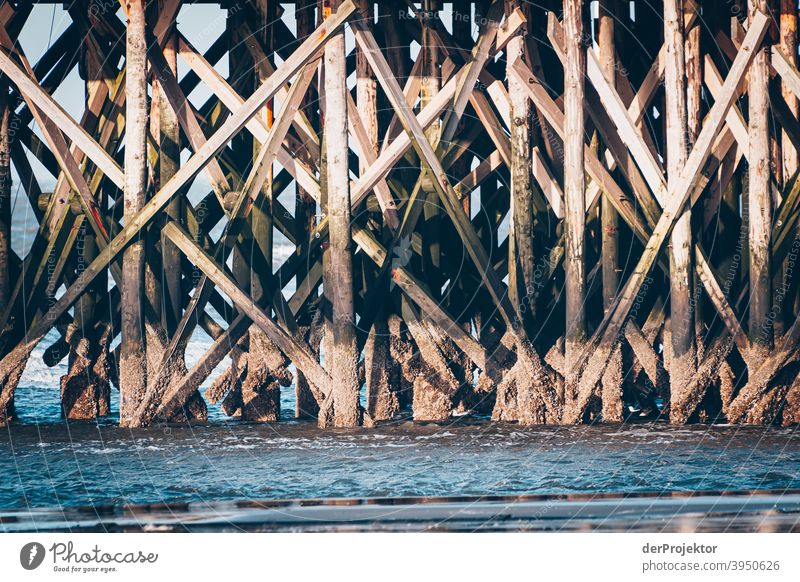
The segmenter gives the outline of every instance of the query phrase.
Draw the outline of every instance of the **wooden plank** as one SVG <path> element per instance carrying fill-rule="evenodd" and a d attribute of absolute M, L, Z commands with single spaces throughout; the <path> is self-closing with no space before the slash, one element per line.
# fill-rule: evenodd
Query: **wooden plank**
<path fill-rule="evenodd" d="M 781 81 L 794 93 L 795 97 L 800 96 L 800 74 L 796 68 L 783 53 L 780 47 L 773 46 L 770 53 L 772 58 L 771 63 L 774 68 L 781 77 Z"/>
<path fill-rule="evenodd" d="M 747 124 L 737 106 L 734 103 L 726 116 L 726 121 L 737 142 L 742 155 L 749 160 L 749 136 Z M 705 65 L 704 72 L 704 81 L 711 95 L 716 99 L 720 94 L 723 82 L 721 75 L 709 55 L 706 55 L 704 61 Z"/>
<path fill-rule="evenodd" d="M 498 151 L 494 150 L 487 158 L 482 161 L 453 187 L 458 194 L 463 199 L 476 189 L 483 181 L 503 165 L 503 161 Z"/>
<path fill-rule="evenodd" d="M 565 214 L 564 203 L 564 196 L 560 186 L 550 170 L 539 148 L 534 146 L 531 151 L 531 170 L 532 174 L 537 181 L 554 214 L 559 220 L 564 218 Z"/>
<path fill-rule="evenodd" d="M 108 152 L 97 143 L 91 135 L 79 124 L 37 83 L 16 64 L 4 51 L 0 49 L 0 68 L 18 88 L 22 94 L 31 99 L 36 106 L 45 115 L 62 131 L 118 186 L 122 188 L 124 184 L 123 171 Z"/>

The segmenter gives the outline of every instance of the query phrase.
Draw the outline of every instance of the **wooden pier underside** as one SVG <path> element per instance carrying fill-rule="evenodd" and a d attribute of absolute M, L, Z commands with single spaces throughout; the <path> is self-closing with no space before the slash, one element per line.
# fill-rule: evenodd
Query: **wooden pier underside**
<path fill-rule="evenodd" d="M 294 390 L 297 418 L 315 418 L 321 427 L 370 426 L 410 412 L 417 421 L 439 421 L 468 412 L 531 426 L 667 417 L 671 423 L 720 422 L 787 425 L 800 422 L 800 210 L 797 1 L 601 0 L 368 2 L 355 0 L 215 2 L 225 23 L 223 34 L 199 52 L 193 2 L 174 0 L 64 3 L 71 22 L 34 63 L 17 41 L 28 27 L 42 27 L 39 2 L 0 1 L 0 426 L 15 418 L 14 392 L 36 347 L 43 342 L 46 365 L 68 362 L 60 390 L 64 417 L 79 421 L 109 414 L 110 390 L 119 389 L 121 425 L 204 421 L 209 402 L 244 420 L 270 422 L 280 418 L 281 391 Z M 76 67 L 85 86 L 85 113 L 74 119 L 53 95 Z M 11 222 L 27 209 L 38 219 L 38 231 L 24 257 L 12 248 Z M 214 339 L 198 361 L 188 361 L 185 348 L 197 330 Z M 225 369 L 202 394 L 199 387 L 220 365 Z M 207 184 L 207 196 L 190 200 L 190 188 Z M 11 205 L 18 181 L 20 202 Z"/>

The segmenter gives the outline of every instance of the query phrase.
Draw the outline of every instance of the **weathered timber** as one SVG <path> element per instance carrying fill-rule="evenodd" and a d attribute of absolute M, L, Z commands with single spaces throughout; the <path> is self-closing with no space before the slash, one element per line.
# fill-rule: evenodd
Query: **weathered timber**
<path fill-rule="evenodd" d="M 566 316 L 565 350 L 568 387 L 574 386 L 579 370 L 577 363 L 587 338 L 586 313 L 585 204 L 584 130 L 584 85 L 586 73 L 586 58 L 583 43 L 583 27 L 582 2 L 574 0 L 564 0 L 564 34 L 566 61 L 565 66 L 564 135 L 565 259 L 565 292 Z M 566 409 L 574 408 L 576 395 L 568 389 L 565 395 Z"/>
<path fill-rule="evenodd" d="M 319 415 L 319 426 L 353 427 L 361 423 L 359 400 L 358 356 L 355 331 L 355 310 L 353 294 L 353 261 L 351 251 L 351 201 L 348 175 L 347 136 L 347 113 L 344 34 L 339 32 L 326 44 L 324 58 L 324 147 L 326 151 L 326 175 L 327 213 L 330 218 L 330 270 L 323 282 L 326 297 L 331 303 L 331 338 L 326 347 L 326 359 L 331 376 L 330 396 L 332 400 L 330 416 Z"/>
<path fill-rule="evenodd" d="M 146 137 L 148 117 L 147 107 L 145 15 L 145 9 L 143 0 L 135 0 L 128 5 L 128 26 L 126 38 L 126 137 L 124 188 L 124 217 L 127 223 L 143 210 L 146 193 Z M 143 289 L 145 241 L 140 236 L 126 247 L 123 254 L 121 348 L 119 368 L 120 406 L 120 423 L 125 427 L 129 424 L 146 391 L 147 383 L 146 343 L 144 333 L 143 308 Z"/>
<path fill-rule="evenodd" d="M 696 368 L 696 354 L 693 293 L 694 285 L 692 258 L 691 205 L 682 210 L 672 230 L 669 249 L 670 271 L 670 315 L 671 357 L 669 369 L 670 375 L 670 411 L 677 410 L 683 405 L 685 387 L 693 376 Z M 687 137 L 688 129 L 687 98 L 685 86 L 686 69 L 684 23 L 684 0 L 665 0 L 664 7 L 665 43 L 666 49 L 665 84 L 676 89 L 665 92 L 666 104 L 666 131 L 668 196 L 675 196 L 674 190 L 679 183 L 680 175 L 686 162 L 688 148 Z"/>

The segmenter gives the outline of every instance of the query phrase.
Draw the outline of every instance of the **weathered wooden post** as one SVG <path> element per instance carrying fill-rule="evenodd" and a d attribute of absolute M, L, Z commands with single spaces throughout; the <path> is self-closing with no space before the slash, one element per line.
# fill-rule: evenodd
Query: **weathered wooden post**
<path fill-rule="evenodd" d="M 586 65 L 581 0 L 564 0 L 563 6 L 566 61 L 565 65 L 564 110 L 565 126 L 564 149 L 565 253 L 564 264 L 565 280 L 566 322 L 565 349 L 566 387 L 574 386 L 579 371 L 577 361 L 584 347 L 587 333 L 585 303 L 586 286 L 585 261 L 585 180 L 584 157 L 584 89 Z M 565 406 L 571 406 L 576 395 L 565 393 Z"/>
<path fill-rule="evenodd" d="M 670 252 L 670 306 L 671 358 L 670 366 L 671 394 L 672 407 L 677 408 L 683 400 L 683 394 L 696 369 L 696 346 L 694 338 L 692 244 L 691 221 L 691 208 L 687 205 L 677 221 L 671 235 Z M 667 166 L 668 190 L 673 197 L 673 190 L 678 187 L 679 177 L 687 158 L 687 123 L 684 21 L 683 0 L 664 0 L 665 77 Z"/>
<path fill-rule="evenodd" d="M 690 27 L 685 31 L 685 71 L 686 77 L 687 139 L 687 152 L 693 147 L 700 132 L 703 112 L 703 57 L 701 47 L 701 18 L 699 0 L 685 0 L 684 10 L 686 17 L 694 15 L 694 20 Z M 693 296 L 692 307 L 694 323 L 694 336 L 696 348 L 696 359 L 698 366 L 704 356 L 703 345 L 703 338 L 705 331 L 705 317 L 699 283 L 693 283 Z M 692 232 L 692 243 L 703 243 L 703 221 L 698 221 L 696 230 Z"/>
<path fill-rule="evenodd" d="M 447 366 L 443 352 L 447 340 L 444 333 L 434 324 L 424 325 L 416 308 L 406 296 L 401 298 L 401 311 L 416 346 L 419 368 L 413 387 L 412 401 L 413 419 L 422 421 L 443 420 L 452 414 L 452 395 L 454 380 Z M 424 161 L 420 160 L 421 169 L 425 174 L 422 184 L 422 224 L 421 228 L 422 246 L 422 273 L 433 297 L 440 298 L 443 279 L 442 264 L 442 220 L 439 200 L 434 183 L 435 177 Z M 440 65 L 443 54 L 438 44 L 435 30 L 439 16 L 440 2 L 436 0 L 424 0 L 420 14 L 422 30 L 422 40 L 419 57 L 421 61 L 420 100 L 421 107 L 426 107 L 437 97 L 442 83 Z M 441 120 L 436 120 L 425 130 L 425 137 L 434 148 L 440 144 L 443 129 Z"/>
<path fill-rule="evenodd" d="M 771 350 L 773 338 L 772 289 L 771 258 L 772 207 L 769 132 L 769 48 L 765 45 L 759 49 L 752 63 L 748 78 L 749 98 L 749 180 L 748 203 L 749 235 L 749 312 L 748 333 L 751 345 L 751 352 L 748 364 L 754 370 Z M 767 0 L 749 0 L 748 7 L 751 21 L 757 12 L 768 13 Z"/>
<path fill-rule="evenodd" d="M 295 219 L 301 241 L 308 241 L 316 222 L 316 203 L 311 195 L 298 185 L 295 200 Z M 295 418 L 315 418 L 318 412 L 318 406 L 303 372 L 297 371 L 295 378 Z M 296 6 L 297 36 L 298 40 L 302 42 L 313 32 L 315 25 L 314 18 L 317 1 L 313 0 L 299 0 Z M 302 101 L 301 109 L 312 122 L 318 129 L 317 102 L 317 92 L 316 87 L 312 83 Z M 320 334 L 320 329 L 314 329 L 315 323 L 323 319 L 313 317 L 305 311 L 301 311 L 301 318 L 298 322 L 299 326 L 308 327 L 308 339 L 317 338 Z M 303 282 L 308 272 L 306 261 L 301 261 L 296 277 L 296 286 L 299 287 Z M 318 342 L 311 340 L 310 345 L 317 350 L 317 356 L 319 348 Z"/>
<path fill-rule="evenodd" d="M 780 7 L 780 47 L 785 57 L 789 63 L 797 67 L 798 63 L 797 52 L 797 5 L 791 0 L 781 0 Z M 791 325 L 796 313 L 800 313 L 797 308 L 800 303 L 798 276 L 794 271 L 790 277 L 788 271 L 788 264 L 784 264 L 783 274 L 789 291 L 783 302 L 783 319 L 786 326 Z M 798 152 L 787 132 L 783 131 L 781 137 L 783 180 L 784 187 L 794 178 L 800 166 L 798 162 Z M 782 425 L 787 426 L 800 422 L 800 383 L 796 378 L 786 394 L 786 400 L 782 413 Z M 791 114 L 797 119 L 799 111 L 797 97 L 784 80 L 781 85 L 781 93 Z"/>
<path fill-rule="evenodd" d="M 332 377 L 330 396 L 332 403 L 330 418 L 321 414 L 319 420 L 320 426 L 352 427 L 360 425 L 358 361 L 354 316 L 350 197 L 349 185 L 346 81 L 344 34 L 340 31 L 327 42 L 324 53 L 325 78 L 324 83 L 325 99 L 323 130 L 325 134 L 326 162 L 327 211 L 330 227 L 330 275 L 324 282 L 325 294 L 332 306 L 332 339 L 327 345 L 326 361 Z M 330 0 L 330 9 L 335 10 L 341 4 L 340 0 Z"/>
<path fill-rule="evenodd" d="M 423 244 L 422 267 L 424 275 L 434 297 L 438 298 L 441 293 L 442 280 L 441 250 L 441 221 L 438 197 L 431 183 L 434 178 L 429 173 L 422 185 L 425 192 L 423 212 L 423 226 L 422 230 Z M 422 75 L 420 89 L 420 104 L 423 108 L 435 97 L 441 87 L 440 52 L 434 32 L 436 19 L 438 20 L 439 0 L 423 0 L 421 13 L 422 31 L 422 44 L 418 58 L 422 60 Z M 439 143 L 442 130 L 441 121 L 435 121 L 425 132 L 429 142 L 435 145 Z"/>
<path fill-rule="evenodd" d="M 246 49 L 242 37 L 244 32 L 242 27 L 247 21 L 247 16 L 253 16 L 252 7 L 248 10 L 240 4 L 232 4 L 227 7 L 226 20 L 226 27 L 230 64 L 229 77 L 231 86 L 243 96 L 252 92 L 255 79 L 253 73 L 253 59 Z M 232 355 L 232 376 L 235 380 L 231 389 L 221 404 L 221 408 L 227 415 L 243 418 L 244 380 L 249 372 L 249 357 L 250 335 L 257 327 L 251 325 L 241 341 L 243 349 Z M 252 290 L 252 270 L 250 262 L 243 247 L 254 249 L 255 245 L 253 240 L 248 238 L 244 245 L 235 243 L 232 253 L 232 271 L 240 288 Z M 232 141 L 232 148 L 238 168 L 243 174 L 249 169 L 253 158 L 253 141 L 249 132 L 239 132 Z"/>
<path fill-rule="evenodd" d="M 11 223 L 12 219 L 11 204 L 11 186 L 12 186 L 9 130 L 11 117 L 13 112 L 8 102 L 8 83 L 4 75 L 0 77 L 0 314 L 8 308 L 11 290 L 11 279 L 10 262 L 12 249 L 11 244 Z M 4 425 L 8 419 L 14 417 L 14 401 L 13 392 L 4 400 L 3 395 L 3 389 L 0 387 L 0 426 Z"/>
<path fill-rule="evenodd" d="M 535 288 L 534 213 L 531 174 L 531 146 L 529 98 L 520 80 L 509 72 L 508 77 L 508 92 L 511 109 L 511 177 L 510 216 L 508 240 L 508 281 L 510 298 L 520 316 L 521 322 L 529 332 L 533 333 L 533 322 L 536 316 L 534 293 Z M 514 61 L 525 58 L 525 31 L 521 30 L 509 41 L 506 49 L 507 67 L 511 67 Z M 517 0 L 505 0 L 506 16 L 518 8 L 526 8 L 526 4 Z"/>
<path fill-rule="evenodd" d="M 473 44 L 472 27 L 471 2 L 466 2 L 462 7 L 454 3 L 453 10 L 453 37 L 463 46 L 467 47 Z M 470 169 L 471 155 L 465 154 L 460 157 L 451 167 L 451 172 L 457 179 L 461 179 Z M 467 215 L 471 215 L 471 200 L 469 196 L 465 196 L 462 202 L 463 207 Z M 459 126 L 459 130 L 464 130 L 467 126 L 463 117 Z M 462 291 L 464 283 L 462 279 L 459 284 Z"/>
<path fill-rule="evenodd" d="M 185 342 L 180 343 L 169 361 L 167 370 L 160 370 L 163 357 L 169 346 L 169 338 L 174 334 L 181 319 L 184 296 L 182 258 L 181 252 L 168 237 L 164 236 L 162 228 L 150 233 L 149 248 L 155 249 L 155 241 L 159 241 L 161 249 L 160 263 L 156 260 L 147 261 L 145 268 L 145 282 L 148 301 L 153 310 L 145 320 L 149 369 L 148 383 L 159 381 L 159 392 L 186 374 L 185 353 Z M 153 117 L 150 121 L 153 135 L 159 143 L 157 184 L 159 188 L 170 181 L 180 168 L 181 136 L 177 113 L 167 97 L 160 80 L 155 76 L 153 82 Z M 207 404 L 197 389 L 182 408 L 170 421 L 206 421 L 208 416 Z M 177 78 L 177 57 L 178 47 L 177 34 L 173 24 L 164 33 L 163 54 L 169 73 Z M 183 197 L 177 195 L 166 207 L 161 222 L 162 226 L 171 220 L 183 225 L 185 206 Z M 159 0 L 158 9 L 149 13 L 155 17 L 168 8 L 167 0 Z M 157 380 L 159 375 L 165 378 Z"/>
<path fill-rule="evenodd" d="M 399 380 L 390 352 L 390 339 L 387 315 L 389 310 L 388 301 L 384 300 L 379 308 L 369 332 L 364 348 L 366 400 L 367 404 L 365 422 L 388 420 L 397 413 L 399 409 L 396 384 Z M 356 46 L 356 100 L 359 117 L 368 137 L 368 145 L 374 154 L 378 155 L 378 122 L 377 81 L 362 48 Z M 373 3 L 367 0 L 359 0 L 360 17 L 368 28 L 372 28 L 373 12 Z M 364 173 L 369 166 L 363 154 L 360 158 L 360 174 Z M 377 284 L 373 279 L 372 284 Z"/>
<path fill-rule="evenodd" d="M 408 71 L 407 65 L 408 59 L 406 44 L 402 37 L 402 26 L 401 18 L 408 9 L 401 0 L 390 0 L 378 3 L 379 17 L 385 37 L 385 44 L 389 62 L 391 62 L 399 83 L 404 84 Z"/>
<path fill-rule="evenodd" d="M 126 122 L 124 196 L 124 217 L 126 221 L 131 219 L 144 207 L 146 191 L 146 137 L 148 117 L 147 102 L 145 18 L 144 0 L 130 0 L 126 5 L 128 20 L 126 40 Z M 126 427 L 145 393 L 147 384 L 147 370 L 142 309 L 145 248 L 142 234 L 125 249 L 123 256 L 121 302 L 122 317 L 121 326 L 122 339 L 119 366 L 120 398 L 120 424 Z"/>
<path fill-rule="evenodd" d="M 182 279 L 183 274 L 180 251 L 168 237 L 162 235 L 161 240 L 164 289 L 165 294 L 163 318 L 165 329 L 170 336 L 175 332 L 175 327 L 180 320 L 183 302 Z M 166 98 L 161 98 L 159 102 L 159 181 L 162 185 L 167 183 L 180 168 L 181 139 L 180 128 L 177 116 Z M 171 71 L 177 76 L 177 33 L 171 26 L 164 42 L 163 53 Z M 169 203 L 166 209 L 167 218 L 181 223 L 184 205 L 183 198 L 178 196 Z M 159 0 L 159 8 L 163 9 L 166 0 Z"/>
<path fill-rule="evenodd" d="M 274 422 L 280 417 L 280 385 L 289 375 L 285 367 L 285 359 L 260 328 L 252 326 L 249 333 L 247 372 L 242 382 L 242 420 Z M 266 291 L 268 279 L 272 276 L 273 244 L 273 216 L 272 167 L 267 169 L 267 178 L 251 210 L 250 220 L 253 237 L 250 253 L 245 259 L 251 265 L 250 280 L 253 297 L 261 297 Z M 259 21 L 254 35 L 268 56 L 272 53 L 274 32 L 273 21 L 276 17 L 276 2 L 269 0 L 257 0 L 255 8 Z M 273 122 L 273 103 L 271 99 L 258 115 L 269 129 Z M 260 85 L 269 75 L 258 63 L 254 63 L 255 86 Z M 261 253 L 266 261 L 267 273 L 255 267 L 255 253 Z M 259 148 L 257 141 L 253 140 L 253 160 L 257 159 Z"/>
<path fill-rule="evenodd" d="M 619 286 L 619 215 L 607 195 L 603 193 L 601 201 L 601 256 L 603 309 L 608 310 L 615 299 Z M 618 17 L 617 0 L 601 0 L 599 4 L 598 37 L 599 59 L 601 63 L 604 75 L 612 87 L 616 86 L 616 79 L 619 67 L 616 41 L 615 21 Z M 602 405 L 602 419 L 606 422 L 618 422 L 622 420 L 622 392 L 623 374 L 622 347 L 618 346 L 610 358 L 607 369 L 603 376 L 601 393 Z"/>
<path fill-rule="evenodd" d="M 796 67 L 798 66 L 797 17 L 798 17 L 797 6 L 792 0 L 780 0 L 780 49 L 789 63 Z M 800 305 L 800 281 L 798 275 L 790 276 L 788 272 L 788 265 L 784 264 L 782 268 L 782 278 L 787 284 L 787 293 L 782 302 L 782 312 L 780 316 L 784 327 L 790 326 L 793 321 L 794 313 Z M 800 168 L 798 160 L 798 153 L 789 134 L 784 129 L 781 133 L 782 177 L 782 186 L 785 188 L 795 176 Z M 800 112 L 797 97 L 785 81 L 781 81 L 781 94 L 792 116 L 797 119 Z"/>

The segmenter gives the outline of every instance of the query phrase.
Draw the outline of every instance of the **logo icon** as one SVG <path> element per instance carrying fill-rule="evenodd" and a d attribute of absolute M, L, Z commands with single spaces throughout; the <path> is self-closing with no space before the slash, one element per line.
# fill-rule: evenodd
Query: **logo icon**
<path fill-rule="evenodd" d="M 23 568 L 27 570 L 33 570 L 39 567 L 42 563 L 45 557 L 45 549 L 43 545 L 37 542 L 30 542 L 23 546 L 20 552 L 20 562 Z"/>

